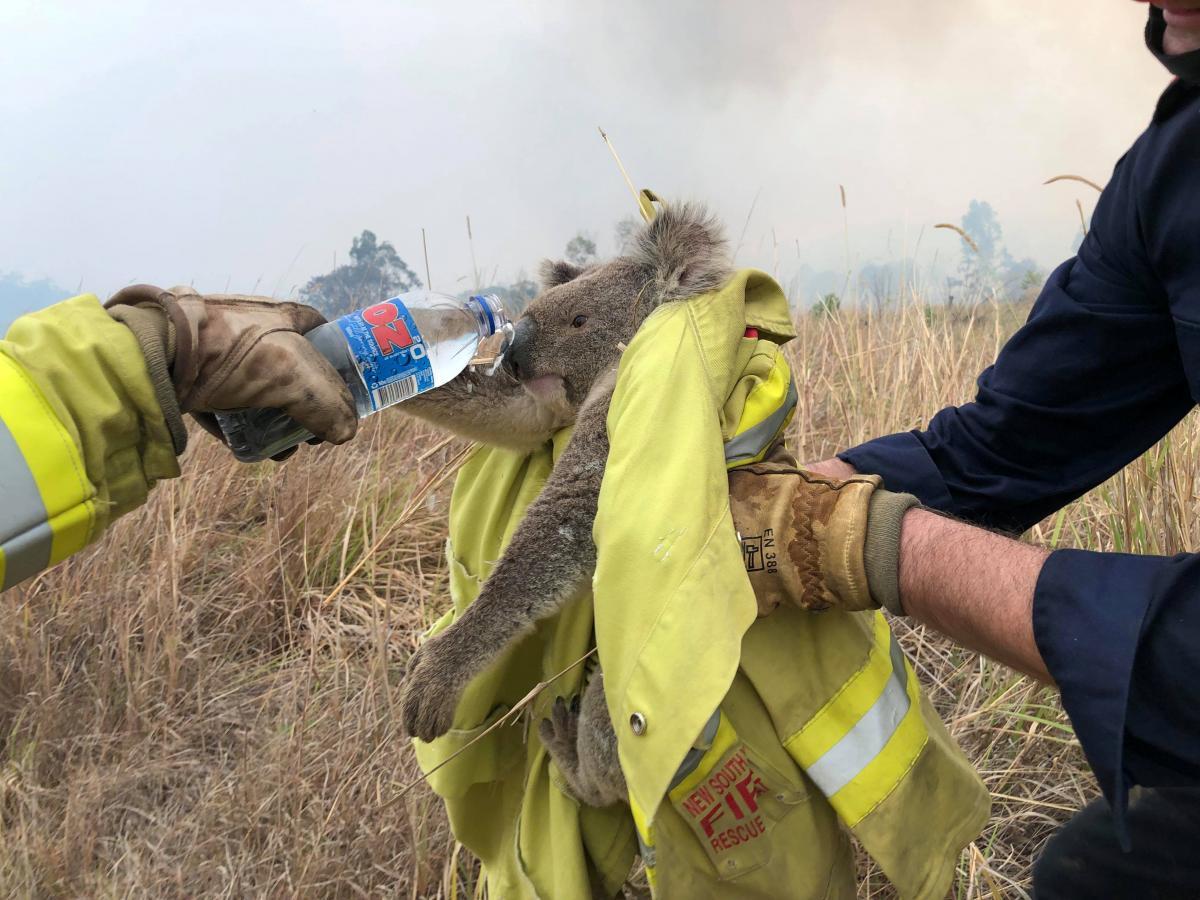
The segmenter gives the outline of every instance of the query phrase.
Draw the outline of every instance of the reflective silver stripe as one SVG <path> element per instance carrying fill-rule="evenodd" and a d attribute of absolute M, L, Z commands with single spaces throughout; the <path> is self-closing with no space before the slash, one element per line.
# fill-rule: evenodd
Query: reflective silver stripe
<path fill-rule="evenodd" d="M 4 578 L 0 590 L 5 590 L 46 569 L 49 565 L 53 536 L 51 526 L 46 521 L 12 539 L 0 546 L 3 551 L 5 560 Z"/>
<path fill-rule="evenodd" d="M 53 534 L 47 521 L 47 512 L 34 478 L 15 440 L 6 424 L 0 419 L 0 544 L 5 556 L 5 575 L 0 589 L 6 589 L 45 568 L 49 562 Z"/>
<path fill-rule="evenodd" d="M 668 790 L 673 789 L 685 779 L 698 765 L 703 756 L 711 747 L 719 728 L 721 717 L 719 708 L 710 718 L 706 724 L 699 739 L 688 752 L 669 785 Z"/>
<path fill-rule="evenodd" d="M 789 378 L 788 391 L 784 401 L 779 408 L 763 421 L 730 439 L 725 445 L 725 461 L 731 463 L 754 458 L 764 451 L 783 426 L 785 420 L 797 403 L 798 395 L 794 381 Z"/>
<path fill-rule="evenodd" d="M 837 743 L 805 770 L 826 797 L 832 796 L 852 781 L 884 748 L 909 710 L 910 700 L 907 689 L 907 673 L 902 651 L 893 636 L 891 640 L 890 654 L 893 671 L 878 699 Z"/>
<path fill-rule="evenodd" d="M 4 543 L 47 520 L 47 512 L 35 480 L 11 432 L 4 421 L 0 418 L 0 543 Z"/>
<path fill-rule="evenodd" d="M 656 848 L 644 842 L 643 837 L 639 829 L 635 828 L 640 853 L 644 866 L 650 869 L 656 868 Z"/>

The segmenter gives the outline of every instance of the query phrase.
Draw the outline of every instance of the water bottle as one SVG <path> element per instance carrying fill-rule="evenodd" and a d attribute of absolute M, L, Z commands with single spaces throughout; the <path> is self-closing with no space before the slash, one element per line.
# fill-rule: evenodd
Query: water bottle
<path fill-rule="evenodd" d="M 305 337 L 331 362 L 350 390 L 360 419 L 451 381 L 471 364 L 486 367 L 490 375 L 498 366 L 513 329 L 500 299 L 494 295 L 472 296 L 465 300 L 418 289 L 339 318 L 310 331 Z M 235 457 L 245 463 L 266 460 L 314 436 L 279 409 L 248 409 L 219 413 L 215 416 Z"/>

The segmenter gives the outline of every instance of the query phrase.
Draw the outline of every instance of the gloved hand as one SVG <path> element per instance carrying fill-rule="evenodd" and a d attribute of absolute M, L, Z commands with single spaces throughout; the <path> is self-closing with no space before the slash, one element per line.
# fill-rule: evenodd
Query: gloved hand
<path fill-rule="evenodd" d="M 813 611 L 834 607 L 848 611 L 885 607 L 897 615 L 904 615 L 899 596 L 898 575 L 900 524 L 905 512 L 918 503 L 914 496 L 883 491 L 879 475 L 857 475 L 842 481 L 803 469 L 780 444 L 764 462 L 734 469 L 729 475 L 730 504 L 746 567 L 757 597 L 760 617 L 769 614 L 785 601 Z"/>
<path fill-rule="evenodd" d="M 206 430 L 224 439 L 212 413 L 245 408 L 279 408 L 321 440 L 340 445 L 354 436 L 359 422 L 352 397 L 334 368 L 302 335 L 326 322 L 320 312 L 301 304 L 241 295 L 201 295 L 184 286 L 167 291 L 148 285 L 135 285 L 120 290 L 105 304 L 111 316 L 131 328 L 142 349 L 178 453 L 187 443 L 180 412 L 191 413 Z"/>

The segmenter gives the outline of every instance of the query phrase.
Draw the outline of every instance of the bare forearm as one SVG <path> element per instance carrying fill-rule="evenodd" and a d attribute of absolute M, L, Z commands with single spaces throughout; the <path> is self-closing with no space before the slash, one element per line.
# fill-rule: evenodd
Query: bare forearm
<path fill-rule="evenodd" d="M 899 573 L 901 600 L 907 614 L 962 644 L 1046 682 L 1052 681 L 1034 640 L 1032 617 L 1033 596 L 1039 574 L 1048 553 L 1042 549 L 920 509 L 913 509 L 905 516 L 902 528 Z"/>
<path fill-rule="evenodd" d="M 1048 553 L 1042 549 L 924 510 L 915 508 L 905 515 L 901 532 L 899 567 L 900 599 L 908 615 L 965 645 L 1043 681 L 1051 680 L 1034 640 L 1032 620 L 1033 597 L 1037 580 Z M 853 466 L 833 458 L 809 466 L 822 474 L 842 478 L 857 474 Z"/>

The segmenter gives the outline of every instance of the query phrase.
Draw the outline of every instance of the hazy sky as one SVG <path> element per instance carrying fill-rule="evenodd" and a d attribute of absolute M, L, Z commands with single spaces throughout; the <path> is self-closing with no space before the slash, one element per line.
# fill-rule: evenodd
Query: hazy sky
<path fill-rule="evenodd" d="M 463 216 L 471 214 L 479 266 L 505 280 L 561 249 L 579 227 L 612 250 L 612 225 L 634 206 L 595 128 L 606 128 L 635 179 L 668 197 L 704 199 L 725 219 L 736 244 L 754 196 L 760 195 L 738 261 L 771 269 L 774 227 L 784 274 L 802 260 L 816 268 L 844 269 L 845 247 L 838 184 L 847 186 L 851 261 L 957 253 L 957 238 L 927 226 L 960 218 L 973 197 L 996 207 L 1012 251 L 1050 265 L 1068 255 L 1077 229 L 1076 196 L 1090 209 L 1095 194 L 1077 185 L 1040 186 L 1051 175 L 1069 171 L 1106 182 L 1114 162 L 1143 128 L 1168 77 L 1141 45 L 1144 6 L 1125 0 L 853 0 L 773 2 L 429 3 L 339 0 L 49 2 L 5 0 L 0 5 L 0 204 L 0 267 L 104 295 L 133 280 L 285 295 L 345 256 L 351 237 L 367 227 L 391 242 L 422 276 L 420 229 L 426 227 L 434 288 L 468 288 L 471 265 Z"/>

